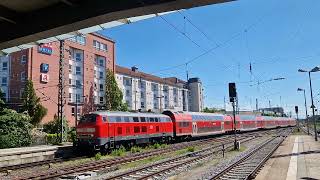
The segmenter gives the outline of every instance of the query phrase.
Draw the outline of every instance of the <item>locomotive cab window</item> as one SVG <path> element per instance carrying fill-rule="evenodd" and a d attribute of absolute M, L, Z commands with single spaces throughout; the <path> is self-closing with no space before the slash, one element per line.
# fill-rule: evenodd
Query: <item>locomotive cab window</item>
<path fill-rule="evenodd" d="M 96 121 L 96 119 L 97 115 L 95 114 L 87 114 L 83 116 L 81 116 L 79 124 L 80 123 L 95 123 Z"/>

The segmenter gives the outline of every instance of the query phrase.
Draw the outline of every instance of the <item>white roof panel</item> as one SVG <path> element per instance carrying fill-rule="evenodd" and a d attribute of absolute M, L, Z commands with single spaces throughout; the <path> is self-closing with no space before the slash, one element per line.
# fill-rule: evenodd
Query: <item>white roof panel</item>
<path fill-rule="evenodd" d="M 102 30 L 101 26 L 97 25 L 92 27 L 91 27 L 79 30 L 78 32 L 80 32 L 82 34 L 86 34 L 98 31 Z"/>

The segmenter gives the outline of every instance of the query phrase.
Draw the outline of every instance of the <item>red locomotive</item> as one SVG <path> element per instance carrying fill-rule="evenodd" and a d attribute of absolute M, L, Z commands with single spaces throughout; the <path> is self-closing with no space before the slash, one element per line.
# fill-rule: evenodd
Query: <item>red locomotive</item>
<path fill-rule="evenodd" d="M 134 144 L 150 143 L 155 142 L 167 142 L 173 140 L 185 140 L 192 137 L 207 136 L 217 134 L 221 134 L 234 131 L 233 130 L 234 125 L 232 116 L 228 115 L 212 113 L 180 112 L 164 111 L 163 114 L 145 113 L 115 112 L 103 111 L 98 111 L 82 116 L 81 119 L 76 128 L 77 132 L 77 145 L 84 147 L 94 147 L 94 149 L 108 149 L 124 145 L 130 146 Z M 236 127 L 237 131 L 247 131 L 259 129 L 263 129 L 281 127 L 293 126 L 297 123 L 294 119 L 285 117 L 276 117 L 249 115 L 236 115 Z"/>

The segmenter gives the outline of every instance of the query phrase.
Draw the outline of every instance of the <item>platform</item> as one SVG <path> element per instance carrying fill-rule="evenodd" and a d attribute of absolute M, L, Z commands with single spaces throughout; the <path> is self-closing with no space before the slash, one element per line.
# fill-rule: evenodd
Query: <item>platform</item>
<path fill-rule="evenodd" d="M 30 147 L 13 148 L 5 149 L 0 149 L 0 167 L 15 165 L 22 164 L 47 160 L 53 159 L 57 157 L 62 157 L 67 156 L 71 153 L 72 149 L 72 145 L 68 144 L 67 145 L 59 146 L 50 146 L 46 145 Z"/>
<path fill-rule="evenodd" d="M 256 178 L 258 180 L 266 180 L 264 179 L 273 180 L 284 180 L 307 179 L 320 179 L 320 142 L 315 142 L 314 137 L 305 135 L 292 135 L 287 138 L 276 151 L 266 163 L 259 173 Z"/>

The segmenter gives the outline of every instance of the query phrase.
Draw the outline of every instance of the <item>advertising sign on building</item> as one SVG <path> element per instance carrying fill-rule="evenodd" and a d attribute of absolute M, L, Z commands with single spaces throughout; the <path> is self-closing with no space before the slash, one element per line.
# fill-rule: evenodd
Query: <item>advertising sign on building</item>
<path fill-rule="evenodd" d="M 47 73 L 49 70 L 49 64 L 43 63 L 40 65 L 40 72 L 43 73 Z"/>
<path fill-rule="evenodd" d="M 51 44 L 41 44 L 43 45 L 39 45 L 38 48 L 38 52 L 43 54 L 50 55 L 53 53 L 52 47 Z"/>
<path fill-rule="evenodd" d="M 50 75 L 46 74 L 41 73 L 40 77 L 40 81 L 43 83 L 48 83 L 49 81 L 49 76 Z"/>

